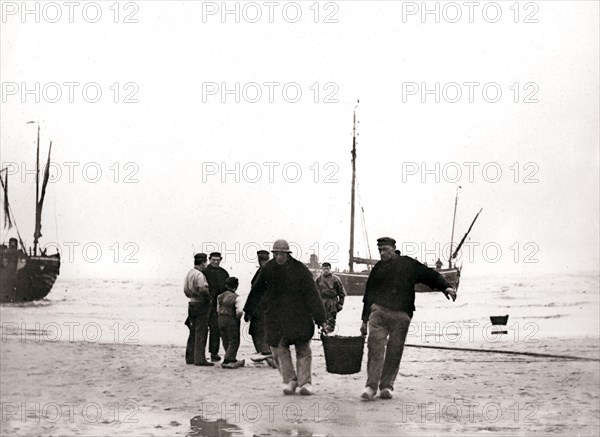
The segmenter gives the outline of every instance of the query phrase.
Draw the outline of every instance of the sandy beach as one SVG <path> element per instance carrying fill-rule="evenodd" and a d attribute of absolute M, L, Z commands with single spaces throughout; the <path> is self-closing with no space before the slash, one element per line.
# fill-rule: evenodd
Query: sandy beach
<path fill-rule="evenodd" d="M 149 282 L 61 280 L 47 299 L 36 303 L 0 305 L 1 436 L 115 435 L 198 436 L 261 436 L 494 435 L 597 435 L 600 424 L 600 367 L 598 361 L 583 361 L 503 354 L 406 347 L 393 399 L 367 402 L 358 399 L 366 379 L 366 347 L 360 374 L 338 375 L 327 373 L 322 342 L 312 341 L 314 396 L 283 396 L 279 372 L 264 365 L 249 362 L 254 350 L 244 322 L 239 358 L 246 358 L 246 368 L 232 370 L 185 365 L 184 356 L 187 328 L 183 325 L 187 304 L 178 281 Z M 598 336 L 598 275 L 552 277 L 466 278 L 456 303 L 450 303 L 438 295 L 420 295 L 406 345 L 552 354 L 600 359 L 600 340 Z M 338 318 L 337 334 L 356 336 L 360 320 L 361 297 L 350 296 Z M 489 314 L 510 314 L 506 335 L 490 336 Z"/>
<path fill-rule="evenodd" d="M 360 373 L 353 375 L 327 374 L 322 344 L 313 340 L 313 383 L 317 393 L 313 396 L 283 396 L 278 372 L 264 365 L 250 363 L 244 368 L 236 370 L 190 366 L 184 363 L 182 347 L 159 345 L 104 344 L 85 342 L 52 342 L 5 335 L 1 344 L 2 416 L 2 436 L 63 435 L 92 436 L 110 435 L 277 436 L 469 435 L 597 435 L 600 419 L 598 362 L 561 360 L 491 354 L 406 348 L 394 399 L 366 402 L 358 399 L 366 377 L 366 352 Z M 597 350 L 597 341 L 572 339 L 568 342 L 578 350 Z M 243 342 L 239 355 L 247 357 L 253 352 L 249 343 Z"/>
<path fill-rule="evenodd" d="M 96 1 L 0 0 L 0 437 L 72 436 L 285 437 L 470 436 L 481 437 L 600 436 L 600 1 L 237 1 Z M 310 338 L 308 312 L 321 327 L 324 318 L 310 276 L 317 281 L 331 327 L 334 309 L 339 311 L 330 335 L 357 337 L 373 303 L 395 313 L 370 319 L 371 333 L 389 329 L 395 337 L 406 310 L 412 316 L 392 399 L 360 399 L 367 380 L 368 346 L 364 345 L 360 372 L 347 375 L 329 373 L 322 339 L 316 331 L 312 339 L 312 395 L 284 395 L 280 371 L 250 360 L 256 353 L 246 320 L 258 315 L 263 302 L 270 344 L 279 342 L 277 329 L 296 342 Z M 239 352 L 244 368 L 186 365 L 187 316 L 203 320 L 190 303 L 204 291 L 204 274 L 213 303 L 226 288 L 237 292 L 220 298 L 222 316 L 242 316 Z M 328 276 L 328 268 L 340 278 L 348 296 Z M 205 352 L 210 359 L 219 338 L 212 338 Z M 231 322 L 222 332 L 235 345 Z M 275 261 L 260 267 L 263 250 Z M 203 269 L 203 253 L 212 267 Z"/>

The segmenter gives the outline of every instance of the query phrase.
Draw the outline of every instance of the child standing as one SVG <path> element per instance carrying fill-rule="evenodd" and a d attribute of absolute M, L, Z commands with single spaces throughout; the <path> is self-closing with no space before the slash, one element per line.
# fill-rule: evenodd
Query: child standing
<path fill-rule="evenodd" d="M 238 279 L 234 277 L 228 277 L 225 282 L 227 290 L 218 296 L 217 301 L 218 324 L 224 348 L 226 352 L 222 366 L 222 368 L 236 369 L 245 365 L 245 360 L 237 360 L 236 356 L 240 345 L 240 320 L 243 313 L 239 295 L 235 291 L 237 290 L 239 283 Z"/>

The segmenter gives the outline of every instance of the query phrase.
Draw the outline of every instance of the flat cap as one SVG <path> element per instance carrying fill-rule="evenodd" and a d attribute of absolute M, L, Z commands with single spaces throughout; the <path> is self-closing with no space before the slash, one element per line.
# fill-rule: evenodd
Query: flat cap
<path fill-rule="evenodd" d="M 197 265 L 208 260 L 207 255 L 204 253 L 198 253 L 194 255 L 194 261 Z"/>
<path fill-rule="evenodd" d="M 383 237 L 378 239 L 377 240 L 377 245 L 380 246 L 395 246 L 396 244 L 396 240 L 392 238 L 388 237 Z"/>

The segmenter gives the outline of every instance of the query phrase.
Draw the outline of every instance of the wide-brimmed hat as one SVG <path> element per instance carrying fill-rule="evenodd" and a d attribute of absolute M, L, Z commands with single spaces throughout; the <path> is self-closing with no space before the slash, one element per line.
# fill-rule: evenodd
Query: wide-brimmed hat
<path fill-rule="evenodd" d="M 289 245 L 287 241 L 283 239 L 278 239 L 273 243 L 272 252 L 284 252 L 291 253 Z"/>

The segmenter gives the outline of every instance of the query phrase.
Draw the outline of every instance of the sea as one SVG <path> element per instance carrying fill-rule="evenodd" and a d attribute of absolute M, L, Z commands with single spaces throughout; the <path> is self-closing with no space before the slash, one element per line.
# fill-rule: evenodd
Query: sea
<path fill-rule="evenodd" d="M 475 276 L 464 275 L 461 279 L 457 300 L 453 302 L 438 292 L 417 294 L 415 311 L 407 337 L 407 345 L 450 348 L 516 351 L 599 358 L 600 351 L 600 277 L 597 272 L 572 274 L 519 274 Z M 182 279 L 145 282 L 123 280 L 73 279 L 59 277 L 52 290 L 46 298 L 37 302 L 0 304 L 0 333 L 3 342 L 12 337 L 25 341 L 52 341 L 162 345 L 185 348 L 188 331 L 184 323 L 187 314 L 187 300 L 183 293 L 183 280 L 186 272 L 182 272 Z M 347 296 L 343 310 L 339 313 L 335 331 L 328 335 L 358 336 L 361 323 L 362 296 Z M 250 272 L 240 277 L 239 293 L 244 299 L 249 291 Z M 506 325 L 492 325 L 490 316 L 509 316 Z M 242 324 L 242 342 L 251 342 L 247 324 Z M 320 335 L 315 331 L 315 341 Z"/>

